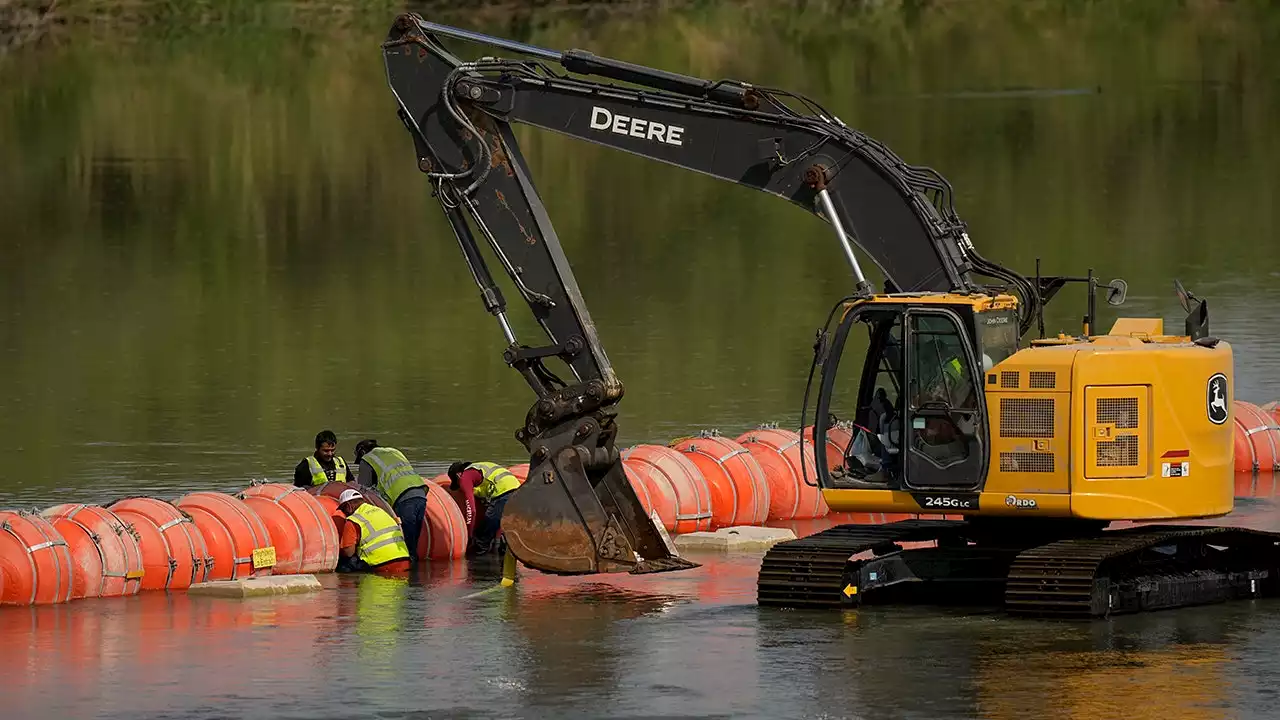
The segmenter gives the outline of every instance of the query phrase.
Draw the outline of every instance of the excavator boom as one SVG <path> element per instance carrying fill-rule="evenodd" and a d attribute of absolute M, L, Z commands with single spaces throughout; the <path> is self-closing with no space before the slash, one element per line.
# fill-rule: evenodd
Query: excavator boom
<path fill-rule="evenodd" d="M 512 130 L 512 123 L 523 123 L 754 188 L 792 202 L 828 221 L 854 276 L 855 296 L 873 293 L 852 248 L 856 244 L 880 269 L 888 287 L 896 291 L 979 291 L 974 275 L 991 276 L 1015 287 L 1024 298 L 1022 328 L 1029 328 L 1040 294 L 1025 278 L 978 256 L 954 210 L 949 184 L 934 170 L 907 165 L 882 144 L 850 127 L 809 99 L 732 80 L 710 81 L 605 58 L 581 50 L 555 51 L 432 23 L 411 12 L 397 18 L 383 46 L 386 71 L 401 119 L 413 138 L 419 170 L 427 174 L 489 312 L 496 318 L 506 340 L 505 361 L 520 373 L 538 397 L 516 436 L 530 454 L 529 478 L 506 505 L 502 528 L 512 551 L 524 564 L 549 573 L 648 572 L 695 567 L 675 554 L 659 525 L 645 513 L 624 472 L 616 446 L 616 407 L 623 393 Z M 507 317 L 507 304 L 480 250 L 479 234 L 547 336 L 545 344 L 528 345 L 518 340 Z M 445 39 L 477 42 L 526 57 L 462 60 L 444 47 Z M 564 362 L 568 377 L 557 375 L 545 362 L 552 357 Z"/>

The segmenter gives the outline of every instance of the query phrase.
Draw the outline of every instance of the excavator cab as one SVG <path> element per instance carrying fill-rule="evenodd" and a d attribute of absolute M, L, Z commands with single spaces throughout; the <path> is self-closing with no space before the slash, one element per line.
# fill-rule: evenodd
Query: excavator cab
<path fill-rule="evenodd" d="M 825 447 L 834 427 L 848 430 L 850 438 L 842 449 L 843 463 L 824 472 L 827 487 L 915 491 L 980 492 L 987 471 L 989 423 L 982 385 L 988 371 L 1018 350 L 1018 321 L 1015 297 L 938 294 L 883 295 L 846 304 L 824 357 L 815 358 L 822 366 L 817 412 L 817 447 Z"/>

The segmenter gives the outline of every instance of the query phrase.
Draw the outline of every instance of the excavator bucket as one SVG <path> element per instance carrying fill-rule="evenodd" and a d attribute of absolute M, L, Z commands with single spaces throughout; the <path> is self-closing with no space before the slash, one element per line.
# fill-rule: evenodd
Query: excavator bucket
<path fill-rule="evenodd" d="M 700 565 L 679 557 L 663 527 L 647 514 L 626 477 L 621 461 L 616 459 L 602 472 L 589 470 L 582 453 L 567 448 L 559 454 L 531 467 L 526 482 L 513 495 L 504 508 L 502 526 L 509 550 L 525 565 L 547 573 L 566 575 L 624 572 L 639 574 L 696 568 Z"/>

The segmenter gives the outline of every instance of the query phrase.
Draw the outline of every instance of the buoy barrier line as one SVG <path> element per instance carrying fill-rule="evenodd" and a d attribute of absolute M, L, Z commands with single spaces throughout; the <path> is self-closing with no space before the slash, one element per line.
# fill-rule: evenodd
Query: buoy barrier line
<path fill-rule="evenodd" d="M 268 532 L 271 544 L 275 549 L 275 564 L 272 568 L 273 575 L 277 572 L 288 575 L 301 573 L 304 559 L 304 542 L 301 528 L 291 514 L 278 503 L 269 498 L 255 495 L 249 495 L 238 498 L 255 512 Z"/>
<path fill-rule="evenodd" d="M 1240 472 L 1280 472 L 1280 429 L 1273 417 L 1254 404 L 1244 401 L 1234 400 L 1234 437 L 1235 471 Z"/>
<path fill-rule="evenodd" d="M 65 603 L 71 600 L 73 577 L 72 558 L 68 544 L 52 524 L 36 513 L 24 511 L 0 511 L 0 574 L 4 575 L 4 595 L 0 597 L 0 605 L 36 605 Z M 14 559 L 16 554 L 21 560 Z"/>
<path fill-rule="evenodd" d="M 522 463 L 506 468 L 516 476 L 522 486 L 527 481 L 527 477 L 530 470 L 530 464 L 526 462 L 527 463 Z"/>
<path fill-rule="evenodd" d="M 1260 409 L 1265 413 L 1269 415 L 1278 422 L 1280 422 L 1280 401 L 1272 401 L 1260 406 Z"/>
<path fill-rule="evenodd" d="M 852 442 L 854 435 L 850 425 L 842 422 L 828 429 L 824 450 L 827 461 L 828 470 L 833 470 L 843 464 L 846 451 Z M 815 442 L 814 438 L 816 433 L 815 426 L 811 425 L 803 429 L 801 436 L 811 444 Z"/>
<path fill-rule="evenodd" d="M 427 495 L 427 503 L 424 511 L 423 528 L 419 536 L 418 548 L 413 549 L 420 560 L 450 560 L 464 557 L 468 540 L 466 521 L 462 510 L 444 486 L 429 482 L 426 487 Z"/>
<path fill-rule="evenodd" d="M 645 513 L 652 518 L 656 514 L 658 518 L 664 525 L 668 522 L 667 517 L 671 517 L 670 522 L 674 522 L 673 512 L 674 498 L 669 498 L 655 488 L 653 493 L 650 492 L 649 482 L 629 469 L 624 456 L 621 460 L 626 478 L 636 495 Z M 671 502 L 662 502 L 655 507 L 655 494 L 659 501 L 671 499 Z"/>
<path fill-rule="evenodd" d="M 72 584 L 73 588 L 72 599 L 136 595 L 140 591 L 144 570 L 139 542 L 140 537 L 132 528 L 108 509 L 94 505 L 68 503 L 47 508 L 39 514 L 50 522 L 67 543 L 73 559 Z"/>
<path fill-rule="evenodd" d="M 190 513 L 208 542 L 211 532 L 220 527 L 228 542 L 222 552 L 233 563 L 229 574 L 225 575 L 219 570 L 212 579 L 234 579 L 271 575 L 273 567 L 276 563 L 276 552 L 265 526 L 258 515 L 242 501 L 228 494 L 214 491 L 196 491 L 179 498 L 174 504 Z M 215 561 L 220 557 L 216 549 L 213 553 Z M 232 518 L 237 519 L 233 526 Z M 203 525 L 200 520 L 206 518 Z"/>
<path fill-rule="evenodd" d="M 802 438 L 798 432 L 765 425 L 739 435 L 736 441 L 751 452 L 761 467 L 769 485 L 769 521 L 818 518 L 826 516 L 829 510 L 816 483 L 817 468 L 803 461 L 803 454 L 813 452 L 813 443 Z M 814 482 L 810 484 L 804 481 L 805 476 L 813 476 Z"/>
<path fill-rule="evenodd" d="M 1234 486 L 1234 494 L 1236 498 L 1264 498 L 1271 499 L 1276 497 L 1277 492 L 1276 473 L 1266 472 L 1257 473 L 1251 472 L 1236 472 Z"/>
<path fill-rule="evenodd" d="M 297 532 L 299 543 L 297 551 L 297 571 L 290 572 L 291 563 L 287 561 L 281 563 L 279 554 L 272 574 L 309 574 L 335 571 L 338 559 L 340 537 L 322 502 L 302 488 L 280 483 L 265 483 L 260 482 L 252 485 L 236 495 L 252 509 L 274 505 L 290 518 Z M 272 532 L 272 542 L 279 548 L 280 543 Z M 264 515 L 264 524 L 270 525 Z M 273 512 L 268 509 L 267 516 Z"/>
<path fill-rule="evenodd" d="M 630 446 L 620 455 L 624 466 L 640 479 L 651 497 L 655 494 L 671 503 L 663 503 L 657 509 L 664 528 L 671 532 L 681 533 L 710 530 L 712 516 L 710 492 L 705 478 L 698 467 L 682 453 L 668 446 L 647 443 Z"/>
<path fill-rule="evenodd" d="M 694 436 L 677 439 L 669 445 L 686 454 L 702 472 L 711 491 L 712 529 L 734 525 L 759 525 L 767 521 L 769 505 L 769 487 L 763 471 L 749 450 L 730 438 L 721 435 L 715 430 L 705 430 Z"/>
<path fill-rule="evenodd" d="M 127 497 L 107 506 L 65 504 L 45 511 L 82 532 L 121 539 L 129 555 L 127 536 L 137 545 L 132 564 L 127 556 L 123 573 L 105 564 L 100 583 L 112 580 L 136 581 L 138 590 L 179 590 L 201 581 L 237 577 L 242 565 L 258 565 L 249 575 L 333 571 L 336 567 L 342 519 L 335 495 L 347 487 L 369 490 L 345 483 L 332 483 L 313 489 L 255 480 L 238 496 L 208 491 L 189 493 L 175 502 L 143 496 Z M 785 491 L 778 494 L 787 507 L 771 508 L 778 472 L 771 484 L 766 458 L 787 460 L 772 467 L 789 466 L 796 490 L 808 486 L 806 472 L 790 456 L 814 453 L 812 424 L 797 432 L 762 424 L 733 440 L 707 429 L 664 445 L 641 443 L 623 450 L 624 471 L 645 508 L 666 530 L 679 534 L 731 524 L 751 525 L 827 518 L 835 523 L 880 524 L 903 519 L 941 516 L 918 513 L 833 513 L 822 503 L 823 515 L 805 519 L 795 499 Z M 0 604 L 37 604 L 67 602 L 74 594 L 75 565 L 72 545 L 52 521 L 33 511 L 0 511 Z M 1237 479 L 1236 491 L 1259 496 L 1258 472 L 1280 471 L 1280 403 L 1269 403 L 1266 408 L 1235 400 L 1235 450 L 1240 471 L 1253 474 L 1252 486 Z M 455 559 L 465 556 L 465 520 L 456 502 L 446 501 L 448 476 L 441 473 L 428 483 L 428 514 L 435 517 L 424 517 L 425 559 Z M 256 507 L 268 508 L 268 502 L 284 512 L 305 549 L 312 544 L 306 528 L 314 525 L 321 552 L 302 554 L 323 559 L 324 567 L 301 569 L 279 555 L 270 525 Z M 830 464 L 840 464 L 853 430 L 838 424 L 829 429 L 824 450 Z M 78 515 L 99 507 L 110 533 L 98 532 Z M 528 462 L 507 467 L 522 483 L 527 480 Z M 235 509 L 234 523 L 211 509 Z M 1276 495 L 1275 476 L 1267 473 L 1267 491 Z M 449 537 L 448 552 L 438 550 L 437 539 Z M 220 555 L 228 557 L 229 572 L 221 572 Z M 204 504 L 194 499 L 209 496 L 221 498 Z M 101 562 L 105 554 L 100 544 L 94 548 Z M 748 516 L 764 506 L 765 517 Z"/>
<path fill-rule="evenodd" d="M 184 589 L 193 584 L 205 581 L 214 568 L 214 559 L 210 554 L 204 536 L 190 515 L 170 502 L 148 496 L 135 496 L 117 500 L 106 507 L 124 521 L 132 520 L 130 525 L 139 536 L 145 574 L 142 583 L 143 590 L 167 590 Z M 161 580 L 161 568 L 165 576 Z"/>

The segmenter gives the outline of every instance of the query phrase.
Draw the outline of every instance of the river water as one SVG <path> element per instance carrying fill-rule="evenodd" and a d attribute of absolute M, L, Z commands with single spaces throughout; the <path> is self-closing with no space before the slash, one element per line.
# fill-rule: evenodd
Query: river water
<path fill-rule="evenodd" d="M 8 445 L 0 508 L 103 501 L 138 492 L 172 498 L 190 489 L 241 490 L 251 478 L 286 478 L 322 427 L 336 430 L 343 455 L 363 436 L 402 448 L 428 474 L 459 458 L 525 461 L 514 437 L 532 396 L 501 360 L 502 337 L 482 306 L 421 174 L 385 83 L 378 45 L 395 14 L 389 2 L 363 15 L 316 3 L 227 3 L 228 16 L 139 1 L 142 15 L 56 27 L 46 40 L 0 59 L 0 434 Z M 1277 697 L 1270 661 L 1280 622 L 1273 602 L 1064 627 L 931 612 L 781 613 L 754 607 L 754 558 L 658 578 L 571 582 L 531 576 L 515 594 L 462 598 L 491 584 L 496 568 L 438 567 L 408 585 L 330 576 L 331 590 L 311 599 L 232 603 L 164 596 L 0 613 L 10 669 L 0 690 L 28 718 L 106 715 L 282 717 L 447 716 L 1020 717 L 1267 717 Z M 1212 331 L 1235 347 L 1236 397 L 1259 403 L 1280 399 L 1280 354 L 1273 311 L 1280 298 L 1280 92 L 1272 49 L 1280 38 L 1280 10 L 1257 4 L 1140 2 L 1081 4 L 995 0 L 902 3 L 818 3 L 801 11 L 766 2 L 630 3 L 616 9 L 446 11 L 436 18 L 554 48 L 575 48 L 703 77 L 731 76 L 810 95 L 914 164 L 934 166 L 954 185 L 958 210 L 984 255 L 1023 271 L 1123 277 L 1131 287 L 1124 313 L 1155 316 L 1180 329 L 1174 277 L 1209 300 Z M 619 443 L 661 442 L 711 426 L 733 434 L 765 421 L 795 426 L 815 329 L 851 280 L 826 225 L 785 202 L 628 155 L 522 129 L 521 144 L 626 392 Z M 1048 331 L 1078 331 L 1084 297 L 1069 288 L 1049 307 Z M 532 339 L 534 323 L 518 315 L 517 332 Z M 1101 304 L 1104 329 L 1117 312 Z"/>

